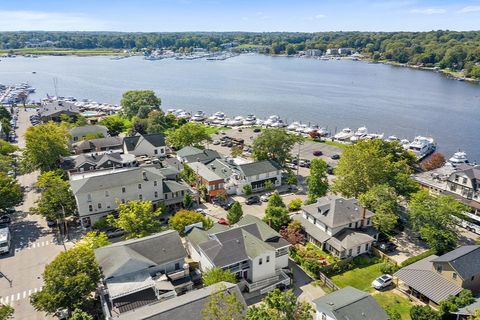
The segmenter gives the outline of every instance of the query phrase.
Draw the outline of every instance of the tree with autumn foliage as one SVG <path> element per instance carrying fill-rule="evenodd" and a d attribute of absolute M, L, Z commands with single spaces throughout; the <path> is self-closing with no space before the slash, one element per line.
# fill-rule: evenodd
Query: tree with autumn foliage
<path fill-rule="evenodd" d="M 442 167 L 446 162 L 446 160 L 442 153 L 435 152 L 427 159 L 423 162 L 422 161 L 421 167 L 424 171 L 428 171 L 436 169 Z"/>
<path fill-rule="evenodd" d="M 302 232 L 301 223 L 298 221 L 294 220 L 287 225 L 289 226 L 285 226 L 280 229 L 280 235 L 287 240 L 290 244 L 295 245 L 304 241 L 305 237 L 303 233 Z"/>

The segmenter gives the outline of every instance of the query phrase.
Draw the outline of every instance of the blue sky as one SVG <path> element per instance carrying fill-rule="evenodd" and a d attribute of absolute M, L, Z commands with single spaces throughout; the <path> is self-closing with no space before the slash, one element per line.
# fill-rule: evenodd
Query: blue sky
<path fill-rule="evenodd" d="M 440 0 L 436 1 L 394 0 L 287 0 L 156 0 L 28 0 L 0 0 L 0 31 L 26 30 L 107 31 L 286 31 L 346 31 L 350 30 L 371 31 L 424 31 L 440 29 L 459 30 L 480 30 L 480 0 Z"/>

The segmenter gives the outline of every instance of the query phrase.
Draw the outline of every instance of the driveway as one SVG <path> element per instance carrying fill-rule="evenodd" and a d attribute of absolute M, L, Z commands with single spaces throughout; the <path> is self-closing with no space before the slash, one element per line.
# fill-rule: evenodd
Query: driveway
<path fill-rule="evenodd" d="M 293 261 L 289 259 L 289 266 L 292 270 L 294 282 L 293 284 L 293 288 L 295 296 L 300 300 L 311 303 L 314 300 L 325 295 L 325 293 L 321 287 L 315 286 L 312 278 L 307 274 Z"/>

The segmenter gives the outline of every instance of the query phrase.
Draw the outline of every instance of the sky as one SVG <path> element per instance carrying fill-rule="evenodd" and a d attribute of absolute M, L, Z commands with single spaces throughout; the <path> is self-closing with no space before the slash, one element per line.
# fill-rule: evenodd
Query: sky
<path fill-rule="evenodd" d="M 480 30 L 480 0 L 329 0 L 147 0 L 0 0 L 0 31 L 36 30 L 59 31 L 118 31 L 151 32 L 200 31 L 245 31 L 262 32 L 281 31 L 304 32 L 331 31 L 425 31 L 442 29 L 457 30 Z"/>

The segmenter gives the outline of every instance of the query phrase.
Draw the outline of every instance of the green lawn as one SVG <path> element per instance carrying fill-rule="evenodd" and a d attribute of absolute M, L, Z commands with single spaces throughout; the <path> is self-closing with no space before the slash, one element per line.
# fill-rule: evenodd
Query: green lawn
<path fill-rule="evenodd" d="M 208 135 L 211 135 L 219 133 L 221 131 L 225 131 L 230 129 L 231 128 L 223 127 L 209 126 L 205 126 L 206 130 Z"/>
<path fill-rule="evenodd" d="M 369 291 L 371 287 L 371 282 L 382 274 L 381 269 L 381 262 L 375 259 L 370 259 L 362 257 L 356 258 L 357 266 L 353 269 L 348 271 L 331 277 L 332 281 L 341 288 L 348 286 L 351 286 L 364 291 Z"/>
<path fill-rule="evenodd" d="M 390 291 L 386 292 L 380 292 L 374 295 L 373 296 L 377 302 L 381 305 L 383 309 L 388 310 L 394 310 L 398 312 L 401 316 L 403 320 L 410 320 L 410 310 L 412 305 L 408 299 L 400 296 Z"/>
<path fill-rule="evenodd" d="M 337 147 L 343 150 L 349 145 L 347 144 L 342 143 L 335 141 L 325 141 L 322 143 L 326 143 L 325 144 Z"/>

